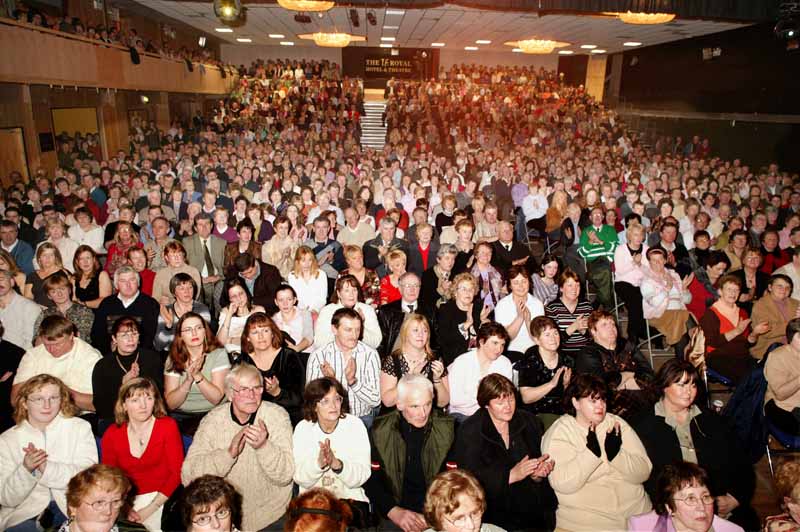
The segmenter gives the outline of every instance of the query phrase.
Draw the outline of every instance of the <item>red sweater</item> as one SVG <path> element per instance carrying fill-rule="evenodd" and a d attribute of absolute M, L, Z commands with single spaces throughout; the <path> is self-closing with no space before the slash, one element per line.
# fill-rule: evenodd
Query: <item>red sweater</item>
<path fill-rule="evenodd" d="M 182 440 L 176 423 L 170 416 L 156 419 L 148 445 L 141 457 L 137 458 L 131 456 L 126 423 L 121 426 L 113 425 L 103 435 L 101 443 L 103 464 L 119 467 L 131 480 L 139 495 L 157 491 L 169 497 L 181 482 L 180 475 L 183 458 L 183 449 Z"/>

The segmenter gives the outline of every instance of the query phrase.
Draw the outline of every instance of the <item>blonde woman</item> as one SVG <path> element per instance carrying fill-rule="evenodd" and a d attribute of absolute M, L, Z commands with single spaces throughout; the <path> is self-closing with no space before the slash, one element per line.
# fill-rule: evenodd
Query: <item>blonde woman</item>
<path fill-rule="evenodd" d="M 402 376 L 409 373 L 423 375 L 433 382 L 437 407 L 445 407 L 449 402 L 449 385 L 446 368 L 442 359 L 433 352 L 430 346 L 431 329 L 427 320 L 422 314 L 412 313 L 406 319 L 401 327 L 398 338 L 398 349 L 388 356 L 384 357 L 381 365 L 380 382 L 381 399 L 385 407 L 394 407 L 397 402 L 397 384 Z"/>
<path fill-rule="evenodd" d="M 79 245 L 72 239 L 66 235 L 66 226 L 59 218 L 48 220 L 46 224 L 46 233 L 48 237 L 45 241 L 39 244 L 39 248 L 45 243 L 52 243 L 59 251 L 65 268 L 71 273 L 73 273 L 73 260 Z M 34 267 L 37 267 L 37 263 L 34 261 Z"/>
<path fill-rule="evenodd" d="M 275 235 L 262 246 L 262 261 L 277 268 L 283 278 L 287 278 L 294 268 L 294 262 L 295 252 L 298 246 L 297 242 L 289 235 L 292 227 L 292 222 L 285 216 L 278 216 L 273 223 Z"/>
<path fill-rule="evenodd" d="M 468 271 L 455 276 L 451 284 L 451 295 L 447 302 L 436 309 L 435 320 L 437 324 L 441 347 L 441 354 L 447 366 L 453 362 L 458 356 L 475 347 L 477 339 L 477 330 L 483 322 L 487 321 L 491 309 L 483 307 L 481 300 L 475 297 L 478 293 L 479 287 L 476 279 Z"/>
<path fill-rule="evenodd" d="M 399 289 L 399 279 L 406 271 L 407 257 L 404 251 L 396 249 L 389 252 L 386 260 L 390 274 L 381 279 L 380 284 L 380 304 L 383 305 L 401 299 L 401 295 Z"/>
<path fill-rule="evenodd" d="M 37 530 L 37 519 L 47 508 L 53 514 L 53 526 L 59 527 L 68 514 L 66 497 L 67 483 L 73 475 L 97 462 L 97 448 L 89 423 L 77 417 L 79 410 L 72 400 L 67 386 L 57 378 L 44 373 L 30 379 L 21 385 L 14 402 L 14 419 L 17 425 L 0 435 L 0 529 L 14 531 Z"/>
<path fill-rule="evenodd" d="M 295 290 L 298 300 L 298 308 L 305 309 L 317 314 L 326 305 L 328 288 L 327 277 L 324 272 L 320 269 L 314 252 L 308 246 L 300 246 L 295 253 L 293 270 L 288 274 L 288 283 Z"/>
<path fill-rule="evenodd" d="M 61 255 L 57 247 L 53 243 L 45 242 L 36 249 L 36 261 L 38 268 L 33 272 L 27 276 L 23 295 L 40 305 L 45 306 L 53 306 L 52 302 L 48 296 L 44 284 L 44 280 L 51 275 L 59 271 L 64 271 Z"/>

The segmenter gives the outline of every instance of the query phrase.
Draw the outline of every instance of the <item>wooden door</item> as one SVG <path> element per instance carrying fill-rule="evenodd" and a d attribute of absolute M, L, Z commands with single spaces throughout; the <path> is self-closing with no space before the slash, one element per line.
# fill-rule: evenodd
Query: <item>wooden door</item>
<path fill-rule="evenodd" d="M 8 187 L 11 185 L 9 176 L 12 171 L 17 171 L 21 173 L 25 183 L 29 182 L 29 175 L 23 131 L 22 127 L 14 127 L 12 128 L 0 128 L 0 177 L 3 187 Z"/>

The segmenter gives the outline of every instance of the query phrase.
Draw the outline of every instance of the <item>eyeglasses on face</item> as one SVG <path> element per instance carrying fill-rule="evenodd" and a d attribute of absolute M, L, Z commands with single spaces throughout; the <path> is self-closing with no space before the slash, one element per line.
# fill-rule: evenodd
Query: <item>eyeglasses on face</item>
<path fill-rule="evenodd" d="M 198 332 L 196 333 L 202 332 L 206 329 L 204 325 L 197 325 L 199 326 L 191 327 L 185 327 L 181 329 L 181 333 L 193 333 Z"/>
<path fill-rule="evenodd" d="M 263 385 L 257 385 L 259 386 L 232 388 L 235 393 L 240 395 L 261 394 L 264 388 Z"/>
<path fill-rule="evenodd" d="M 84 502 L 88 505 L 96 512 L 102 512 L 111 509 L 116 510 L 122 507 L 124 500 L 120 499 L 115 499 L 106 501 L 102 500 L 91 502 Z"/>
<path fill-rule="evenodd" d="M 204 527 L 210 525 L 214 516 L 218 521 L 223 520 L 229 517 L 231 513 L 230 509 L 226 508 L 221 508 L 212 514 L 210 513 L 198 516 L 193 519 L 192 523 L 198 526 Z"/>
<path fill-rule="evenodd" d="M 690 506 L 696 507 L 701 504 L 707 506 L 713 504 L 715 498 L 709 494 L 705 494 L 699 497 L 693 494 L 687 497 L 683 498 L 674 498 L 675 501 L 679 501 Z"/>
<path fill-rule="evenodd" d="M 27 398 L 28 402 L 36 406 L 40 407 L 44 405 L 45 403 L 50 404 L 54 403 L 57 404 L 61 402 L 61 396 L 59 395 L 46 397 L 42 396 L 32 396 Z"/>

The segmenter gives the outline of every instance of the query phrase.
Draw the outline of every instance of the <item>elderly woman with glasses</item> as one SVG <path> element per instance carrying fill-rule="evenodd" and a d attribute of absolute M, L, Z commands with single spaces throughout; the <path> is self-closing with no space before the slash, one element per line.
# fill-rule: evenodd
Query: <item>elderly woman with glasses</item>
<path fill-rule="evenodd" d="M 128 499 L 131 489 L 131 484 L 122 471 L 115 467 L 101 464 L 97 464 L 83 470 L 70 479 L 66 492 L 69 520 L 62 525 L 57 532 L 119 532 L 120 528 L 117 523 L 120 513 L 130 505 Z"/>
<path fill-rule="evenodd" d="M 482 522 L 487 505 L 484 489 L 475 477 L 464 469 L 456 469 L 441 473 L 435 477 L 428 489 L 425 500 L 424 511 L 425 519 L 430 526 L 425 532 L 502 532 L 502 529 L 494 525 Z"/>
<path fill-rule="evenodd" d="M 116 424 L 108 428 L 101 441 L 103 463 L 121 468 L 132 481 L 136 489 L 136 496 L 129 517 L 132 521 L 142 523 L 149 530 L 160 530 L 164 505 L 180 483 L 180 470 L 183 460 L 182 440 L 176 422 L 168 416 L 160 391 L 151 379 L 138 377 L 128 381 L 122 385 L 114 407 Z"/>
<path fill-rule="evenodd" d="M 714 497 L 710 494 L 709 479 L 705 471 L 697 465 L 683 461 L 678 461 L 663 468 L 658 477 L 655 495 L 653 499 L 654 510 L 648 513 L 631 517 L 628 522 L 628 532 L 678 531 L 695 532 L 744 532 L 742 528 L 714 514 Z"/>
<path fill-rule="evenodd" d="M 0 529 L 16 532 L 30 532 L 61 525 L 69 514 L 66 496 L 67 483 L 73 475 L 97 462 L 97 448 L 89 423 L 77 417 L 79 410 L 72 400 L 67 386 L 57 378 L 44 373 L 26 381 L 19 389 L 14 401 L 14 419 L 17 425 L 0 435 Z"/>
<path fill-rule="evenodd" d="M 695 404 L 700 377 L 696 368 L 687 360 L 671 359 L 661 367 L 655 377 L 654 386 L 661 396 L 654 406 L 631 422 L 642 443 L 653 466 L 650 477 L 645 481 L 645 488 L 652 498 L 656 496 L 657 488 L 656 476 L 664 467 L 678 460 L 694 463 L 704 468 L 708 475 L 706 483 L 715 499 L 719 514 L 727 518 L 732 514 L 732 520 L 750 530 L 758 528 L 758 518 L 749 504 L 753 493 L 755 481 L 752 467 L 736 436 L 722 417 L 713 412 L 702 410 Z"/>
<path fill-rule="evenodd" d="M 183 525 L 188 532 L 238 532 L 237 525 L 241 523 L 241 497 L 234 487 L 222 477 L 213 475 L 204 475 L 192 481 L 185 489 L 182 499 L 182 513 Z"/>
<path fill-rule="evenodd" d="M 294 463 L 292 451 L 292 430 L 288 414 L 283 408 L 262 400 L 264 383 L 260 370 L 249 364 L 239 364 L 232 369 L 225 379 L 225 393 L 229 401 L 216 407 L 204 417 L 197 431 L 182 468 L 182 481 L 185 486 L 202 475 L 216 475 L 225 478 L 240 490 L 242 497 L 243 530 L 262 530 L 274 525 L 284 514 L 291 498 Z"/>

